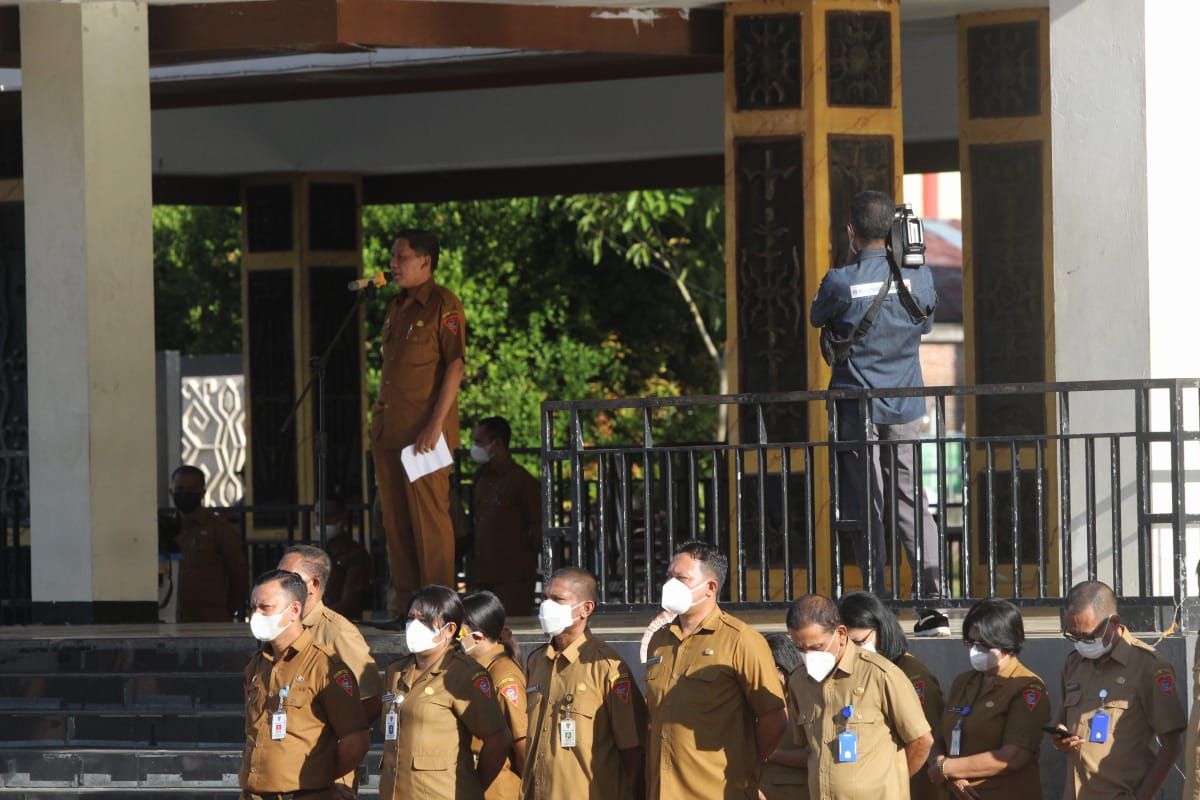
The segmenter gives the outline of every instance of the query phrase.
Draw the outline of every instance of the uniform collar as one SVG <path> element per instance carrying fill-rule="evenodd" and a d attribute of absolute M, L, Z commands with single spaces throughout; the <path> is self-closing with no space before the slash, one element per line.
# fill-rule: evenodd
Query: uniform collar
<path fill-rule="evenodd" d="M 1133 654 L 1134 648 L 1132 635 L 1126 627 L 1115 641 L 1113 649 L 1108 656 L 1124 666 L 1128 664 Z"/>
<path fill-rule="evenodd" d="M 421 677 L 437 675 L 449 668 L 450 662 L 458 652 L 453 646 L 447 649 L 442 659 L 423 672 Z M 412 661 L 403 672 L 403 680 L 405 685 L 412 689 L 414 684 L 411 676 L 416 667 L 416 655 L 412 654 Z"/>
<path fill-rule="evenodd" d="M 842 657 L 835 666 L 835 670 L 847 675 L 851 675 L 860 657 L 860 649 L 847 635 L 846 640 L 846 650 Z"/>
<path fill-rule="evenodd" d="M 859 251 L 857 258 L 859 261 L 871 258 L 886 258 L 886 249 L 883 247 L 869 247 Z"/>
<path fill-rule="evenodd" d="M 305 627 L 300 636 L 285 650 L 281 660 L 284 661 L 289 661 L 296 655 L 304 651 L 313 642 L 313 635 L 311 629 Z M 268 661 L 275 662 L 274 652 L 270 642 L 264 642 L 260 651 Z"/>
<path fill-rule="evenodd" d="M 693 635 L 702 631 L 711 633 L 717 630 L 718 624 L 725 614 L 718 603 L 696 628 Z M 671 623 L 670 628 L 673 634 L 681 641 L 685 638 L 682 634 L 682 630 L 677 617 Z"/>
<path fill-rule="evenodd" d="M 487 669 L 501 656 L 505 654 L 504 646 L 502 642 L 497 642 L 490 644 L 482 642 L 473 648 L 471 652 L 465 654 L 478 662 Z"/>
<path fill-rule="evenodd" d="M 412 289 L 403 289 L 401 299 L 411 297 L 421 305 L 425 305 L 432 294 L 435 284 L 432 275 L 426 282 Z"/>
<path fill-rule="evenodd" d="M 320 619 L 324 614 L 326 607 L 321 600 L 318 600 L 308 614 L 303 617 L 301 621 L 302 626 L 307 629 L 315 626 Z"/>
<path fill-rule="evenodd" d="M 572 663 L 578 660 L 583 646 L 591 637 L 590 631 L 586 626 L 583 633 L 578 637 L 574 641 L 561 651 L 555 651 L 554 647 L 553 638 L 549 643 L 545 649 L 545 655 L 549 660 L 553 661 L 562 656 L 567 662 Z"/>

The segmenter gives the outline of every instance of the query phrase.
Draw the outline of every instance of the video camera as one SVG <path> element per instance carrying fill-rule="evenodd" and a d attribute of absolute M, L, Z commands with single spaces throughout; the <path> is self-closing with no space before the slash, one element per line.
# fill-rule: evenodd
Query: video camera
<path fill-rule="evenodd" d="M 910 204 L 897 205 L 895 210 L 890 234 L 887 241 L 887 249 L 891 257 L 898 266 L 910 268 L 917 268 L 924 265 L 926 247 L 923 232 L 923 224 L 920 218 L 916 216 Z"/>

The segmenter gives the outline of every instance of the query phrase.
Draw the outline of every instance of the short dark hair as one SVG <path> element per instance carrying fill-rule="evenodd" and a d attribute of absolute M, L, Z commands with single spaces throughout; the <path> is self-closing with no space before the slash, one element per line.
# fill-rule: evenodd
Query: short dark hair
<path fill-rule="evenodd" d="M 416 611 L 431 628 L 439 619 L 442 626 L 452 621 L 460 629 L 464 618 L 464 610 L 462 602 L 458 595 L 447 587 L 439 585 L 428 585 L 416 591 L 410 600 L 407 611 L 408 615 Z"/>
<path fill-rule="evenodd" d="M 302 576 L 295 572 L 273 569 L 260 574 L 255 580 L 253 586 L 256 588 L 270 582 L 278 581 L 283 592 L 291 597 L 293 601 L 298 601 L 303 606 L 307 599 L 307 588 Z"/>
<path fill-rule="evenodd" d="M 1099 618 L 1107 618 L 1117 613 L 1116 596 L 1112 589 L 1105 583 L 1098 581 L 1087 581 L 1078 584 L 1071 588 L 1066 599 L 1066 608 L 1068 613 L 1077 614 L 1090 608 Z"/>
<path fill-rule="evenodd" d="M 1025 637 L 1022 617 L 1016 606 L 1008 601 L 996 598 L 989 598 L 978 601 L 970 608 L 963 622 L 963 637 L 966 641 L 973 629 L 976 638 L 988 647 L 1015 654 L 1019 653 L 1023 647 Z"/>
<path fill-rule="evenodd" d="M 890 661 L 895 662 L 908 651 L 907 639 L 896 616 L 873 594 L 865 592 L 855 592 L 844 595 L 838 604 L 838 610 L 842 621 L 848 628 L 871 629 L 876 632 L 876 651 Z"/>
<path fill-rule="evenodd" d="M 836 604 L 829 598 L 816 594 L 807 594 L 794 601 L 787 611 L 786 624 L 788 629 L 798 631 L 813 624 L 817 624 L 824 630 L 828 632 L 834 630 L 843 623 Z"/>
<path fill-rule="evenodd" d="M 499 641 L 506 621 L 506 616 L 504 606 L 497 596 L 490 591 L 484 590 L 466 595 L 461 601 L 464 611 L 464 621 L 471 629 L 482 633 L 493 641 Z"/>
<path fill-rule="evenodd" d="M 850 210 L 850 222 L 860 239 L 869 241 L 886 238 L 890 232 L 895 212 L 895 205 L 891 196 L 882 191 L 862 191 L 853 198 Z"/>
<path fill-rule="evenodd" d="M 322 587 L 327 587 L 332 566 L 331 559 L 326 552 L 315 546 L 300 544 L 286 548 L 280 561 L 287 556 L 293 554 L 300 556 L 301 561 L 320 581 Z"/>
<path fill-rule="evenodd" d="M 483 428 L 493 439 L 501 441 L 507 449 L 511 441 L 512 432 L 511 427 L 507 420 L 499 416 L 494 416 L 480 420 L 476 426 Z"/>
<path fill-rule="evenodd" d="M 723 589 L 729 571 L 728 560 L 716 547 L 697 540 L 691 540 L 681 544 L 675 549 L 674 556 L 686 554 L 700 563 L 702 567 L 710 576 L 716 580 L 718 593 Z"/>
<path fill-rule="evenodd" d="M 203 485 L 206 485 L 206 478 L 205 474 L 200 468 L 190 465 L 179 465 L 172 473 L 171 478 L 172 482 L 177 476 L 184 475 L 192 476 L 199 479 Z"/>
<path fill-rule="evenodd" d="M 437 235 L 428 230 L 412 228 L 413 229 L 402 229 L 395 234 L 394 240 L 405 240 L 413 251 L 421 255 L 430 256 L 431 273 L 437 269 L 439 258 L 439 245 Z"/>
<path fill-rule="evenodd" d="M 769 634 L 765 637 L 771 652 L 776 667 L 786 675 L 790 674 L 801 662 L 800 652 L 786 633 L 777 632 Z"/>
<path fill-rule="evenodd" d="M 571 586 L 580 602 L 590 601 L 595 603 L 597 599 L 598 582 L 594 574 L 585 569 L 577 567 L 564 567 L 555 571 L 551 576 L 547 585 L 555 580 L 562 580 Z"/>

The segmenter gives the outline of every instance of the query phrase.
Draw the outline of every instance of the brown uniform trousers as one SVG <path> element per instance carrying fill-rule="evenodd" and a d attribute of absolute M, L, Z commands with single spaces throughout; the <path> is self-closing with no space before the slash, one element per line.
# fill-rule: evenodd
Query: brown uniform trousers
<path fill-rule="evenodd" d="M 500 643 L 492 645 L 482 643 L 475 646 L 468 654 L 487 670 L 492 680 L 492 685 L 498 705 L 515 742 L 527 738 L 528 719 L 525 675 L 515 661 L 505 653 L 504 645 Z M 485 800 L 520 800 L 521 777 L 515 770 L 513 758 L 510 753 L 497 777 L 484 793 Z M 481 739 L 473 739 L 472 751 L 478 756 L 482 746 Z"/>
<path fill-rule="evenodd" d="M 972 669 L 959 675 L 953 682 L 944 713 L 936 729 L 942 752 L 951 760 L 952 731 L 961 725 L 959 756 L 964 757 L 994 751 L 1010 744 L 1030 751 L 1035 755 L 1022 770 L 970 781 L 970 787 L 980 798 L 1021 798 L 1032 800 L 1042 796 L 1038 755 L 1044 727 L 1050 720 L 1050 705 L 1044 682 L 1013 655 L 992 680 L 991 686 L 985 689 L 985 674 Z"/>
<path fill-rule="evenodd" d="M 1151 647 L 1124 631 L 1111 652 L 1103 658 L 1090 661 L 1073 652 L 1068 656 L 1062 673 L 1063 705 L 1056 720 L 1085 741 L 1078 750 L 1067 756 L 1068 773 L 1063 796 L 1068 800 L 1102 800 L 1133 797 L 1153 762 L 1152 742 L 1156 736 L 1184 730 L 1187 726 L 1187 718 L 1180 699 L 1173 667 Z M 1106 690 L 1105 707 L 1110 717 L 1107 741 L 1101 744 L 1088 741 L 1091 719 L 1100 707 L 1100 690 Z"/>
<path fill-rule="evenodd" d="M 362 616 L 365 600 L 372 584 L 371 558 L 362 545 L 355 541 L 348 531 L 344 530 L 326 542 L 326 549 L 331 561 L 331 572 L 323 597 L 328 608 L 349 619 L 356 619 Z"/>
<path fill-rule="evenodd" d="M 921 702 L 925 717 L 935 735 L 941 724 L 944 707 L 943 693 L 938 680 L 924 664 L 910 653 L 904 653 L 895 663 L 911 681 L 918 698 Z M 925 770 L 921 770 L 910 779 L 910 791 L 912 800 L 948 800 L 949 794 L 944 785 L 932 783 Z"/>
<path fill-rule="evenodd" d="M 533 602 L 537 560 L 541 539 L 540 484 L 525 468 L 510 460 L 503 464 L 489 463 L 483 466 L 475 482 L 473 494 L 474 556 L 472 563 L 471 584 L 475 590 L 490 590 L 501 600 L 508 616 L 529 616 Z"/>
<path fill-rule="evenodd" d="M 809 797 L 825 800 L 899 800 L 910 797 L 910 783 L 904 746 L 931 731 L 911 681 L 902 671 L 883 656 L 863 650 L 847 639 L 845 651 L 831 674 L 821 683 L 812 680 L 803 668 L 793 671 L 788 684 L 790 718 L 796 742 L 805 744 L 809 751 Z M 858 734 L 856 762 L 840 763 L 835 759 L 837 735 L 847 728 Z M 852 707 L 852 715 L 848 721 L 841 714 L 846 707 Z"/>
<path fill-rule="evenodd" d="M 560 652 L 556 651 L 552 642 L 532 652 L 528 664 L 529 743 L 522 789 L 524 800 L 633 800 L 634 777 L 627 773 L 620 751 L 643 747 L 646 734 L 646 704 L 629 668 L 613 648 L 586 629 L 583 634 Z M 560 738 L 560 724 L 569 712 L 576 726 L 576 747 L 562 748 Z"/>
<path fill-rule="evenodd" d="M 181 516 L 181 531 L 177 538 L 181 554 L 178 594 L 178 621 L 183 623 L 194 622 L 230 622 L 246 603 L 248 582 L 247 562 L 240 538 L 229 522 L 208 511 L 200 510 L 193 516 Z"/>
<path fill-rule="evenodd" d="M 268 643 L 253 656 L 244 673 L 246 735 L 239 781 L 244 796 L 328 789 L 335 782 L 336 748 L 338 739 L 368 728 L 355 678 L 349 669 L 338 660 L 332 648 L 315 641 L 311 630 L 306 629 L 277 662 Z M 282 740 L 272 739 L 272 716 L 281 709 L 286 713 L 286 734 Z M 318 800 L 328 795 L 318 793 L 311 796 Z"/>
<path fill-rule="evenodd" d="M 473 659 L 456 650 L 446 652 L 441 662 L 414 679 L 415 660 L 410 656 L 389 664 L 385 678 L 384 715 L 395 712 L 398 717 L 397 740 L 385 741 L 379 788 L 380 800 L 483 800 L 483 790 L 476 775 L 471 745 L 471 737 L 485 738 L 505 727 L 488 672 Z"/>
<path fill-rule="evenodd" d="M 683 639 L 677 620 L 657 631 L 649 642 L 646 678 L 650 728 L 647 759 L 647 795 L 650 799 L 737 800 L 755 796 L 760 765 L 754 730 L 756 718 L 785 707 L 783 691 L 769 647 L 761 634 L 717 607 L 708 615 L 695 632 Z"/>
<path fill-rule="evenodd" d="M 389 304 L 381 334 L 382 371 L 378 397 L 373 407 L 371 441 L 384 525 L 386 533 L 388 558 L 397 611 L 404 611 L 413 592 L 425 584 L 455 586 L 454 533 L 450 515 L 449 484 L 450 466 L 410 483 L 399 458 L 401 450 L 412 443 L 431 418 L 448 364 L 465 358 L 465 318 L 459 298 L 431 280 L 419 287 L 399 293 Z M 442 430 L 452 453 L 460 446 L 457 402 L 448 413 Z"/>

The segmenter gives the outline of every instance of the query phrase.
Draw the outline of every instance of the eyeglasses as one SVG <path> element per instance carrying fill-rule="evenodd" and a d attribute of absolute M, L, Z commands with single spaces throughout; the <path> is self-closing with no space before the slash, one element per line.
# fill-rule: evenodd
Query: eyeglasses
<path fill-rule="evenodd" d="M 1092 632 L 1090 636 L 1080 636 L 1065 630 L 1062 635 L 1067 640 L 1074 643 L 1092 644 L 1103 636 L 1112 617 L 1107 617 L 1105 621 Z"/>

